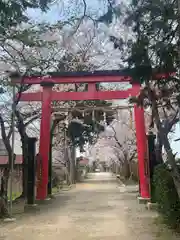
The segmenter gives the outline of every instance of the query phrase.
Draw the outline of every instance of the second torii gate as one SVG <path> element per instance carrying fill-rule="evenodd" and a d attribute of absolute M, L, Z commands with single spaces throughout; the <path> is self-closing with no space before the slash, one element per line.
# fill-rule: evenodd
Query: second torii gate
<path fill-rule="evenodd" d="M 113 71 L 105 71 L 83 72 L 52 73 L 47 76 L 34 75 L 32 76 L 26 76 L 12 83 L 27 84 L 33 85 L 39 83 L 42 87 L 42 92 L 25 93 L 21 93 L 20 101 L 38 101 L 42 102 L 42 111 L 40 131 L 40 142 L 39 153 L 42 160 L 42 181 L 40 185 L 38 185 L 36 198 L 39 200 L 44 200 L 47 196 L 48 173 L 50 142 L 50 135 L 51 115 L 52 111 L 51 106 L 51 101 L 61 101 L 94 100 L 103 100 L 126 99 L 132 96 L 136 96 L 139 94 L 141 85 L 135 81 L 123 71 Z M 144 199 L 150 199 L 150 186 L 149 177 L 147 173 L 147 143 L 144 116 L 144 109 L 135 105 L 134 110 L 136 133 L 137 142 L 138 162 L 140 189 L 140 196 Z M 52 91 L 53 84 L 72 84 L 87 83 L 88 85 L 88 90 L 84 92 L 60 92 Z M 106 83 L 114 82 L 118 83 L 125 82 L 132 84 L 131 89 L 120 91 L 97 91 L 96 87 L 96 83 Z M 154 76 L 156 80 L 166 76 L 161 74 Z"/>

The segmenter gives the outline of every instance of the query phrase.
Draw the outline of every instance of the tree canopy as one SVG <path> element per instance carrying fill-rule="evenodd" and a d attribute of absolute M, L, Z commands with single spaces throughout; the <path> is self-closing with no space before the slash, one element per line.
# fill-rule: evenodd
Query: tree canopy
<path fill-rule="evenodd" d="M 48 6 L 48 2 L 49 3 L 52 1 L 50 0 L 30 0 L 32 1 L 24 0 L 13 0 L 7 1 L 1 0 L 0 3 L 0 15 L 1 13 L 0 22 L 0 33 L 5 33 L 7 29 L 11 28 L 9 27 L 14 27 L 18 24 L 23 23 L 21 22 L 26 22 L 29 20 L 27 16 L 26 11 L 29 8 L 41 8 L 42 12 L 43 11 L 47 10 Z"/>
<path fill-rule="evenodd" d="M 129 62 L 129 66 L 149 65 L 153 67 L 157 66 L 167 68 L 169 69 L 177 66 L 178 62 L 178 44 L 179 40 L 178 19 L 178 12 L 177 5 L 176 1 L 167 0 L 167 1 L 160 0 L 156 1 L 152 1 L 148 0 L 144 1 L 138 1 L 134 0 L 126 6 L 126 8 L 121 16 L 124 20 L 123 22 L 126 26 L 131 27 L 132 33 L 132 41 L 127 42 L 125 43 L 122 39 L 118 39 L 114 36 L 111 36 L 110 40 L 114 42 L 114 47 L 123 50 L 125 44 L 129 44 L 129 58 L 125 60 Z"/>

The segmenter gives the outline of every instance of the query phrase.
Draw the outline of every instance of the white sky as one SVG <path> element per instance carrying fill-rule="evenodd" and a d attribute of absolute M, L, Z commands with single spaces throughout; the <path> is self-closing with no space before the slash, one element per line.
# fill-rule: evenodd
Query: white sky
<path fill-rule="evenodd" d="M 58 2 L 63 2 L 60 0 L 56 0 L 57 4 L 53 5 L 47 13 L 42 13 L 41 11 L 32 9 L 27 11 L 32 20 L 38 22 L 43 21 L 47 21 L 53 23 L 54 23 L 59 20 L 63 20 L 67 18 L 67 17 L 71 15 L 75 8 L 75 5 L 72 5 L 72 0 L 70 0 L 62 1 L 66 3 L 66 5 L 65 3 L 62 10 L 62 4 L 58 4 Z M 91 13 L 92 14 L 96 16 L 105 12 L 106 8 L 104 4 L 104 0 L 89 0 L 88 3 L 88 8 Z M 174 142 L 174 139 L 177 139 L 180 135 L 180 126 L 178 123 L 173 137 L 171 142 L 173 149 L 174 152 L 178 152 L 179 157 L 180 155 L 180 141 L 178 142 Z M 21 153 L 21 145 L 20 147 L 18 143 L 16 143 L 16 153 Z M 78 150 L 77 152 L 77 156 L 81 155 Z M 77 8 L 76 10 L 79 15 L 80 12 Z M 73 7 L 69 8 L 70 4 Z M 80 2 L 80 0 L 76 1 Z M 118 101 L 115 102 L 118 103 Z"/>

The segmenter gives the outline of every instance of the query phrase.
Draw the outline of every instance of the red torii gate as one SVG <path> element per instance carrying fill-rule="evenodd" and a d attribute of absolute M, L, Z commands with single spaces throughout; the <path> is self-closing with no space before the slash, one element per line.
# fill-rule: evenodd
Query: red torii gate
<path fill-rule="evenodd" d="M 135 96 L 139 95 L 141 84 L 135 81 L 123 71 L 111 70 L 113 71 L 76 72 L 60 73 L 50 73 L 49 76 L 26 76 L 20 79 L 12 80 L 13 83 L 26 84 L 40 84 L 43 88 L 42 92 L 26 93 L 21 93 L 20 101 L 42 101 L 42 111 L 40 131 L 40 144 L 39 151 L 42 161 L 42 183 L 38 185 L 36 199 L 41 200 L 46 199 L 47 195 L 49 153 L 50 145 L 50 134 L 51 115 L 52 111 L 51 106 L 51 101 L 86 100 L 102 100 L 125 99 L 131 96 Z M 147 166 L 147 142 L 145 128 L 144 113 L 144 109 L 135 105 L 134 110 L 137 144 L 140 190 L 140 196 L 145 199 L 150 199 L 150 186 L 149 177 L 146 170 Z M 58 92 L 52 91 L 53 84 L 69 84 L 71 83 L 88 83 L 88 90 L 84 92 Z M 106 83 L 113 82 L 119 83 L 122 82 L 127 82 L 133 84 L 131 89 L 120 91 L 96 91 L 96 83 Z M 160 79 L 165 77 L 168 75 L 156 74 L 155 79 Z"/>

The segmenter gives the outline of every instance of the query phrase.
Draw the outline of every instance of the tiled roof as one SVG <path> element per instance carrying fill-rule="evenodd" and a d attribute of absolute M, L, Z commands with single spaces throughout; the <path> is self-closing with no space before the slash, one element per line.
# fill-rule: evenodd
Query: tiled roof
<path fill-rule="evenodd" d="M 78 163 L 81 165 L 88 165 L 89 161 L 86 159 L 82 160 Z"/>
<path fill-rule="evenodd" d="M 8 156 L 0 156 L 0 165 L 3 165 L 8 164 Z M 22 162 L 22 155 L 16 155 L 15 165 L 16 164 L 22 164 L 23 160 Z"/>
<path fill-rule="evenodd" d="M 90 162 L 89 161 L 88 159 L 83 157 L 80 157 L 76 159 L 78 160 L 80 165 L 86 165 Z"/>
<path fill-rule="evenodd" d="M 4 165 L 8 163 L 8 156 L 0 156 L 0 165 Z M 16 155 L 15 165 L 16 164 L 22 164 L 23 160 L 22 155 Z M 79 162 L 79 164 L 86 165 L 90 162 L 89 161 L 87 158 L 81 158 Z M 60 163 L 56 164 L 59 165 L 59 164 Z M 54 165 L 56 165 L 55 163 Z"/>

